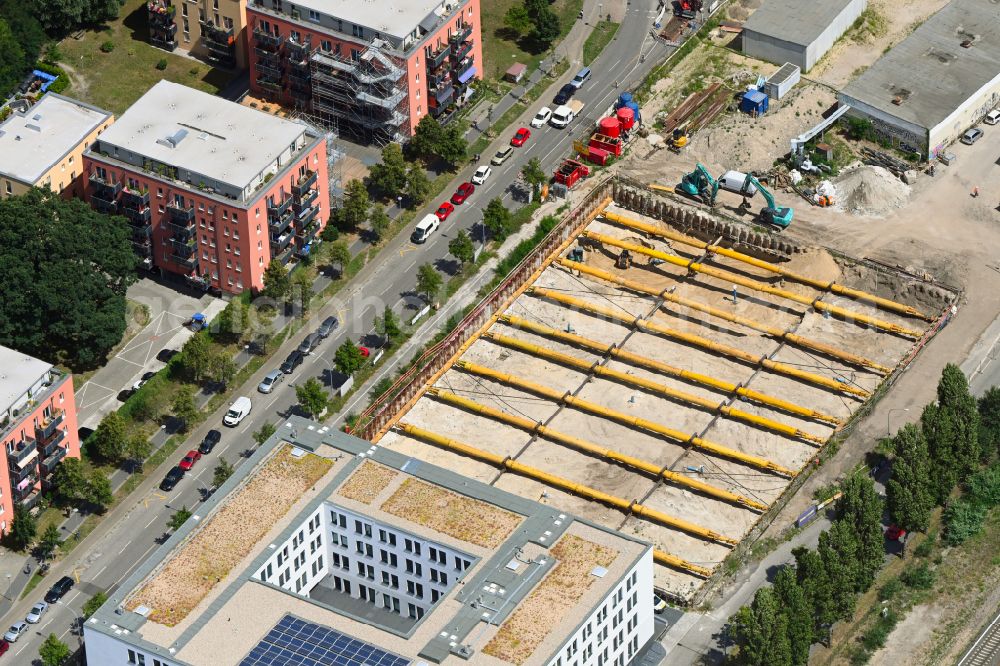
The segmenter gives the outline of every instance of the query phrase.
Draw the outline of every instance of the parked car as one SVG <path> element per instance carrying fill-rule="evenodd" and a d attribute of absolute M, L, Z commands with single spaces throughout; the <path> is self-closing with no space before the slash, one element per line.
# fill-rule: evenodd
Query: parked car
<path fill-rule="evenodd" d="M 249 398 L 240 396 L 232 404 L 229 410 L 224 417 L 223 422 L 226 426 L 234 427 L 240 423 L 250 412 L 252 408 L 252 404 Z"/>
<path fill-rule="evenodd" d="M 289 355 L 279 368 L 285 374 L 291 374 L 298 366 L 302 364 L 304 356 L 299 351 L 295 350 L 289 354 Z"/>
<path fill-rule="evenodd" d="M 455 209 L 455 206 L 449 202 L 446 201 L 441 204 L 437 210 L 435 214 L 438 218 L 442 222 L 446 220 Z"/>
<path fill-rule="evenodd" d="M 1000 121 L 1000 110 L 995 109 L 989 112 L 984 118 L 984 123 L 991 125 L 997 125 Z"/>
<path fill-rule="evenodd" d="M 135 382 L 132 387 L 132 392 L 137 391 L 149 380 L 157 374 L 151 371 L 143 373 L 140 379 Z"/>
<path fill-rule="evenodd" d="M 461 205 L 475 190 L 475 186 L 469 182 L 465 182 L 460 185 L 452 197 L 450 201 L 453 205 Z"/>
<path fill-rule="evenodd" d="M 319 344 L 322 338 L 318 332 L 313 332 L 306 336 L 306 337 L 298 347 L 298 351 L 304 355 L 309 355 Z"/>
<path fill-rule="evenodd" d="M 415 227 L 410 238 L 411 242 L 418 244 L 424 243 L 440 226 L 440 220 L 435 214 L 427 214 Z"/>
<path fill-rule="evenodd" d="M 508 145 L 500 148 L 491 160 L 491 164 L 495 166 L 501 166 L 513 153 L 513 147 Z"/>
<path fill-rule="evenodd" d="M 329 337 L 339 326 L 339 320 L 334 316 L 329 316 L 322 321 L 317 331 L 323 339 Z"/>
<path fill-rule="evenodd" d="M 562 105 L 569 101 L 577 90 L 577 87 L 570 83 L 566 83 L 559 91 L 556 95 L 553 100 L 556 105 Z"/>
<path fill-rule="evenodd" d="M 0 639 L 0 655 L 4 654 L 9 650 L 10 644 L 8 641 Z"/>
<path fill-rule="evenodd" d="M 530 122 L 530 125 L 537 128 L 544 127 L 549 121 L 552 115 L 552 110 L 546 106 L 541 108 Z"/>
<path fill-rule="evenodd" d="M 583 85 L 585 81 L 589 79 L 591 75 L 591 70 L 589 67 L 585 67 L 581 69 L 570 83 L 569 85 L 573 85 L 575 88 L 579 89 Z"/>
<path fill-rule="evenodd" d="M 48 608 L 48 604 L 44 602 L 37 602 L 31 609 L 24 620 L 30 624 L 35 624 L 39 623 L 42 616 L 44 615 Z"/>
<path fill-rule="evenodd" d="M 488 166 L 479 166 L 472 177 L 471 181 L 477 185 L 482 185 L 488 179 L 492 172 L 491 168 Z"/>
<path fill-rule="evenodd" d="M 213 429 L 208 431 L 205 436 L 198 449 L 199 453 L 204 455 L 210 453 L 221 440 L 221 432 L 217 430 Z"/>
<path fill-rule="evenodd" d="M 983 130 L 977 127 L 967 130 L 960 138 L 961 143 L 968 145 L 972 145 L 983 136 Z"/>
<path fill-rule="evenodd" d="M 169 470 L 161 482 L 159 488 L 163 491 L 170 492 L 183 477 L 185 473 L 185 471 L 179 467 L 174 467 Z"/>
<path fill-rule="evenodd" d="M 13 624 L 10 628 L 4 635 L 4 639 L 10 643 L 16 643 L 20 636 L 28 630 L 29 626 L 26 622 L 20 621 Z"/>
<path fill-rule="evenodd" d="M 275 386 L 283 380 L 285 374 L 280 370 L 273 370 L 264 377 L 258 386 L 258 390 L 260 393 L 269 394 L 273 390 Z"/>
<path fill-rule="evenodd" d="M 55 582 L 43 598 L 47 603 L 52 604 L 56 603 L 74 586 L 74 579 L 68 576 L 64 576 Z"/>
<path fill-rule="evenodd" d="M 667 602 L 658 595 L 654 594 L 654 600 L 653 609 L 655 613 L 662 613 L 667 607 Z"/>
<path fill-rule="evenodd" d="M 517 130 L 511 140 L 511 146 L 520 147 L 530 138 L 531 134 L 529 129 L 522 127 Z"/>
<path fill-rule="evenodd" d="M 179 464 L 178 467 L 186 472 L 191 470 L 195 464 L 201 459 L 201 453 L 196 450 L 190 450 L 182 459 Z"/>

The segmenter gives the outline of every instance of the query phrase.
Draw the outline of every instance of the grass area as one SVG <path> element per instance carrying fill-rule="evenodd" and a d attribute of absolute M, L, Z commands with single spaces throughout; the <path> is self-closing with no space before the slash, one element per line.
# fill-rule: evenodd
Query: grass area
<path fill-rule="evenodd" d="M 844 36 L 854 42 L 859 43 L 865 43 L 873 41 L 883 36 L 887 33 L 889 25 L 888 19 L 875 8 L 869 6 L 858 17 Z"/>
<path fill-rule="evenodd" d="M 620 25 L 619 23 L 611 21 L 602 20 L 596 24 L 587 39 L 583 47 L 583 64 L 588 67 L 600 54 L 603 50 L 614 38 Z"/>
<path fill-rule="evenodd" d="M 549 49 L 541 48 L 531 40 L 513 33 L 504 23 L 504 16 L 511 7 L 520 4 L 521 0 L 497 0 L 481 5 L 482 36 L 484 47 L 485 79 L 500 79 L 511 65 L 519 62 L 527 65 L 529 73 L 537 68 L 542 59 L 547 55 Z M 558 15 L 560 26 L 560 36 L 556 41 L 561 40 L 571 29 L 583 4 L 583 0 L 555 0 L 551 5 L 551 9 Z"/>
<path fill-rule="evenodd" d="M 70 35 L 57 46 L 62 56 L 61 64 L 70 76 L 71 84 L 66 94 L 109 110 L 119 115 L 162 78 L 215 94 L 229 82 L 234 74 L 186 57 L 168 53 L 149 44 L 145 1 L 141 0 L 126 0 L 117 20 L 99 28 L 86 30 L 79 40 Z M 109 41 L 115 46 L 111 52 L 104 53 L 100 46 Z M 162 59 L 166 61 L 166 68 L 160 71 L 155 65 Z"/>
<path fill-rule="evenodd" d="M 42 581 L 43 577 L 41 574 L 36 571 L 32 576 L 21 595 L 19 599 L 23 599 L 29 595 L 39 584 Z"/>

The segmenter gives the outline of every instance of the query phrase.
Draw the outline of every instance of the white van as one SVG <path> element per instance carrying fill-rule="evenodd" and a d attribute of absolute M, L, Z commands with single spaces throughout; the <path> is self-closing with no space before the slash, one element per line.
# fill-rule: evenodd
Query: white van
<path fill-rule="evenodd" d="M 428 214 L 417 224 L 411 236 L 411 242 L 418 244 L 422 244 L 429 238 L 431 234 L 437 230 L 440 225 L 440 221 L 435 214 Z"/>
<path fill-rule="evenodd" d="M 720 177 L 718 182 L 721 189 L 737 193 L 749 197 L 755 196 L 757 189 L 753 184 L 748 184 L 746 192 L 742 190 L 747 178 L 747 174 L 733 170 L 729 170 Z"/>
<path fill-rule="evenodd" d="M 994 125 L 1000 123 L 1000 110 L 995 110 L 990 111 L 985 117 L 984 120 L 985 124 Z"/>
<path fill-rule="evenodd" d="M 235 427 L 249 414 L 252 408 L 252 403 L 248 397 L 238 397 L 232 404 L 230 408 L 224 417 L 223 422 L 225 426 Z"/>
<path fill-rule="evenodd" d="M 564 128 L 572 122 L 574 118 L 574 111 L 567 105 L 560 105 L 553 112 L 549 122 L 553 127 L 560 128 Z"/>

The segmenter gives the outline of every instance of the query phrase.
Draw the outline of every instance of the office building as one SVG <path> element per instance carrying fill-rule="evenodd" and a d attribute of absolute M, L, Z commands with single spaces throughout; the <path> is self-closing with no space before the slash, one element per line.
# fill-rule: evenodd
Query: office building
<path fill-rule="evenodd" d="M 87 200 L 99 211 L 124 216 L 132 228 L 133 243 L 148 267 L 155 266 L 167 274 L 199 286 L 231 293 L 263 288 L 262 275 L 270 260 L 287 261 L 309 253 L 329 215 L 326 138 L 310 126 L 276 117 L 163 79 L 138 100 L 83 156 L 89 181 Z"/>

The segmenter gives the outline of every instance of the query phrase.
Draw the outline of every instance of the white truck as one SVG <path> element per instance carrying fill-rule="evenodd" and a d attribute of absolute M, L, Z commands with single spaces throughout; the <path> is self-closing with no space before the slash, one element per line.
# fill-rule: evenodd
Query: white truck
<path fill-rule="evenodd" d="M 579 100 L 570 100 L 567 104 L 558 106 L 553 112 L 550 121 L 551 126 L 562 129 L 568 126 L 581 111 L 584 107 L 584 103 Z"/>

